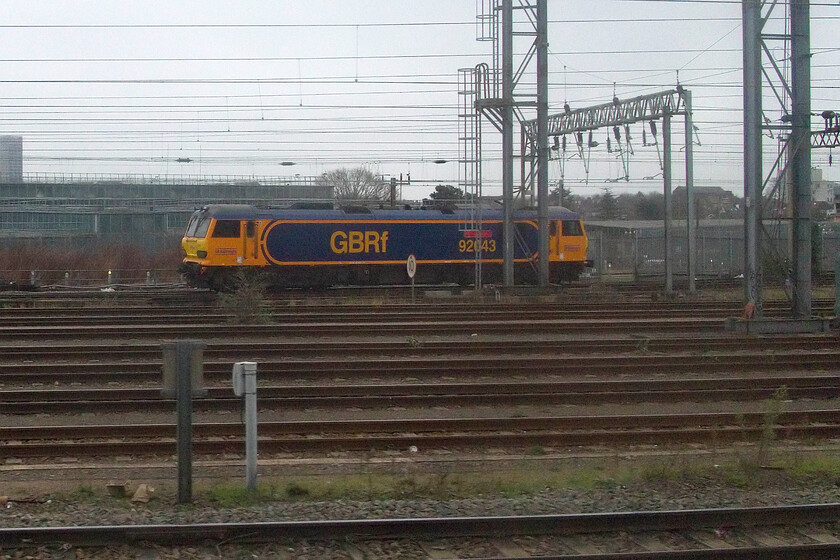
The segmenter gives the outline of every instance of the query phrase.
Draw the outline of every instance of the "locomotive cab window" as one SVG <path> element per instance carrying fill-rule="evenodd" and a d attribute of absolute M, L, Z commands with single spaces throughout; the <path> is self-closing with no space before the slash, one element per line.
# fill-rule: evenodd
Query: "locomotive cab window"
<path fill-rule="evenodd" d="M 582 227 L 580 221 L 574 220 L 564 220 L 562 223 L 562 232 L 563 236 L 582 236 L 583 232 Z"/>
<path fill-rule="evenodd" d="M 556 236 L 557 234 L 557 226 L 558 222 L 554 220 L 550 222 L 550 235 L 552 236 Z"/>
<path fill-rule="evenodd" d="M 246 236 L 249 237 L 254 237 L 256 233 L 256 223 L 253 221 L 248 221 L 246 225 Z"/>
<path fill-rule="evenodd" d="M 187 228 L 186 235 L 188 237 L 202 238 L 206 236 L 211 220 L 206 216 L 194 216 L 190 221 Z"/>
<path fill-rule="evenodd" d="M 215 227 L 213 231 L 212 237 L 217 238 L 240 238 L 240 222 L 236 220 L 217 220 Z"/>

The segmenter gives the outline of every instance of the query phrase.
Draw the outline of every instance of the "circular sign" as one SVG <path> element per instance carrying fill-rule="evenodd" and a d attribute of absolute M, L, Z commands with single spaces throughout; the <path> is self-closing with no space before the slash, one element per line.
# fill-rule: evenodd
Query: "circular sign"
<path fill-rule="evenodd" d="M 415 256 L 412 254 L 408 256 L 406 263 L 406 268 L 408 276 L 413 279 L 415 275 L 417 266 Z"/>

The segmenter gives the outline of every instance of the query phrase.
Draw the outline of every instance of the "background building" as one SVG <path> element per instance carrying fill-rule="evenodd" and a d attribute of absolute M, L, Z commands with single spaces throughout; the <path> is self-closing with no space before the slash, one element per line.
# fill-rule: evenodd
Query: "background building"
<path fill-rule="evenodd" d="M 22 182 L 23 178 L 23 138 L 19 136 L 5 135 L 0 137 L 0 182 L 9 182 L 11 183 Z"/>
<path fill-rule="evenodd" d="M 824 180 L 822 170 L 817 168 L 812 168 L 812 182 L 811 189 L 813 202 L 818 203 L 823 203 L 834 204 L 834 194 L 836 189 L 840 184 L 833 182 Z"/>
<path fill-rule="evenodd" d="M 252 204 L 263 207 L 282 207 L 301 202 L 333 202 L 333 187 L 324 183 L 317 177 L 223 177 L 57 174 L 29 174 L 16 181 L 0 179 L 0 238 L 6 243 L 16 240 L 53 242 L 63 240 L 73 244 L 104 242 L 126 242 L 152 249 L 177 248 L 191 213 L 207 204 L 216 203 Z"/>

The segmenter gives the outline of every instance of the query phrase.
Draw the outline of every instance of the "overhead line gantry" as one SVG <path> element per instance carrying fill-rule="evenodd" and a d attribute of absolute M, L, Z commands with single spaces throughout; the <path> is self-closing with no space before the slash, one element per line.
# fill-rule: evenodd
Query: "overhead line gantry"
<path fill-rule="evenodd" d="M 606 127 L 624 126 L 644 121 L 663 120 L 663 183 L 665 202 L 665 290 L 670 293 L 673 289 L 672 271 L 673 253 L 673 237 L 671 233 L 672 214 L 671 205 L 671 116 L 685 115 L 685 149 L 688 252 L 687 250 L 689 292 L 695 292 L 695 251 L 696 243 L 693 186 L 693 129 L 690 91 L 678 85 L 677 89 L 637 97 L 624 101 L 614 98 L 613 102 L 573 110 L 567 105 L 564 112 L 547 116 L 547 136 L 556 138 L 568 134 L 573 135 L 580 151 L 583 143 L 582 133 Z M 523 138 L 527 140 L 523 143 L 522 161 L 534 163 L 534 155 L 537 149 L 537 121 L 523 122 Z"/>

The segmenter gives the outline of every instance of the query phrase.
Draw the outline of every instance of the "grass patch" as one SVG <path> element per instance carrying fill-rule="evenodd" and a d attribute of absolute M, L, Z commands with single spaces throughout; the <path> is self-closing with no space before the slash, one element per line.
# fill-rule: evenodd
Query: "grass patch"
<path fill-rule="evenodd" d="M 727 484 L 740 489 L 746 489 L 757 482 L 756 471 L 739 469 L 724 469 L 722 473 L 723 479 Z"/>
<path fill-rule="evenodd" d="M 526 497 L 549 491 L 575 491 L 579 492 L 622 491 L 626 488 L 637 493 L 645 488 L 673 488 L 716 485 L 742 490 L 755 490 L 776 485 L 809 487 L 817 483 L 840 485 L 840 457 L 828 451 L 801 456 L 784 455 L 769 468 L 743 464 L 737 451 L 724 458 L 698 460 L 695 456 L 655 458 L 637 462 L 580 463 L 551 468 L 526 468 L 489 472 L 460 472 L 387 474 L 367 473 L 264 478 L 255 491 L 249 491 L 244 484 L 224 484 L 208 486 L 194 493 L 194 505 L 209 504 L 221 508 L 245 508 L 267 503 L 281 503 L 335 501 L 372 501 L 425 499 L 432 500 L 465 499 L 483 497 Z M 53 497 L 63 502 L 123 504 L 127 507 L 135 507 L 128 498 L 117 500 L 108 497 L 104 489 L 85 484 Z M 172 488 L 159 495 L 144 507 L 171 507 Z"/>
<path fill-rule="evenodd" d="M 754 452 L 750 453 L 739 452 L 739 461 L 741 469 L 746 472 L 754 471 L 762 467 L 768 466 L 773 461 L 774 449 L 777 437 L 776 432 L 779 417 L 786 410 L 786 404 L 789 400 L 789 395 L 786 386 L 781 386 L 776 390 L 771 398 L 766 400 L 763 407 L 764 411 L 760 435 Z"/>
<path fill-rule="evenodd" d="M 268 501 L 282 502 L 348 500 L 377 501 L 407 499 L 463 499 L 483 496 L 526 497 L 545 491 L 574 490 L 582 491 L 613 490 L 636 485 L 664 487 L 673 484 L 707 483 L 711 481 L 741 489 L 760 487 L 768 477 L 785 476 L 793 480 L 812 480 L 816 477 L 840 481 L 840 459 L 827 458 L 796 463 L 785 467 L 766 470 L 744 469 L 736 455 L 730 463 L 719 465 L 688 460 L 682 462 L 671 459 L 634 465 L 598 466 L 569 466 L 558 469 L 516 470 L 482 473 L 361 474 L 299 477 L 292 479 L 274 479 L 271 486 L 260 486 L 257 492 L 249 492 L 243 486 L 217 486 L 208 493 L 210 501 L 222 507 L 242 507 Z"/>
<path fill-rule="evenodd" d="M 269 485 L 259 485 L 255 491 L 251 491 L 247 487 L 234 485 L 222 485 L 211 488 L 208 492 L 208 497 L 209 501 L 221 507 L 245 507 L 255 505 L 260 503 L 277 501 L 281 500 L 286 496 L 275 486 L 271 484 Z"/>
<path fill-rule="evenodd" d="M 790 464 L 785 467 L 786 472 L 792 477 L 796 479 L 805 479 L 816 478 L 825 479 L 840 484 L 840 458 L 832 455 L 819 455 L 800 459 Z"/>
<path fill-rule="evenodd" d="M 235 324 L 265 324 L 270 322 L 272 317 L 270 303 L 266 297 L 267 283 L 258 275 L 250 274 L 245 271 L 238 271 L 234 276 L 232 283 L 234 287 L 232 291 L 220 293 L 217 299 L 217 305 L 222 312 L 229 314 Z"/>
<path fill-rule="evenodd" d="M 71 493 L 70 497 L 75 500 L 89 502 L 97 500 L 99 496 L 94 488 L 89 485 L 81 485 Z"/>
<path fill-rule="evenodd" d="M 222 507 L 245 507 L 269 501 L 282 501 L 286 502 L 303 501 L 348 500 L 440 499 L 466 498 L 489 494 L 507 496 L 528 495 L 546 488 L 546 479 L 529 472 L 515 472 L 499 473 L 426 473 L 395 475 L 375 474 L 299 477 L 292 480 L 274 480 L 271 485 L 259 485 L 255 492 L 250 492 L 244 486 L 226 485 L 213 487 L 208 492 L 208 501 Z"/>
<path fill-rule="evenodd" d="M 650 352 L 649 345 L 651 341 L 650 338 L 645 338 L 640 340 L 636 345 L 635 352 L 641 354 L 649 354 Z"/>

